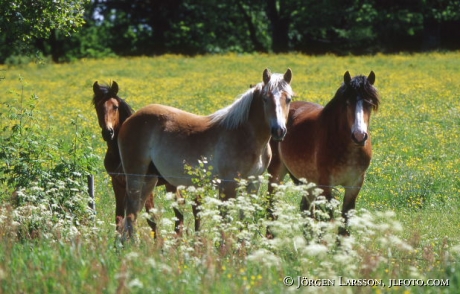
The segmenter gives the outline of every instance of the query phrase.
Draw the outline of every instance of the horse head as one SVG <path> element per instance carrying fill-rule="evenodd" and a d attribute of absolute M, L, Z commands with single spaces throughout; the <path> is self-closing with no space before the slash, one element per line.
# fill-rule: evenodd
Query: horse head
<path fill-rule="evenodd" d="M 122 99 L 117 96 L 118 90 L 118 85 L 114 80 L 110 86 L 100 86 L 97 81 L 93 85 L 93 90 L 94 94 L 93 103 L 96 109 L 99 124 L 102 130 L 102 136 L 105 141 L 111 141 L 115 139 L 118 130 L 122 123 L 120 115 L 120 108 L 122 103 Z"/>
<path fill-rule="evenodd" d="M 275 73 L 272 74 L 269 69 L 265 69 L 263 73 L 263 84 L 261 92 L 262 98 L 264 105 L 265 118 L 270 126 L 272 139 L 279 141 L 284 139 L 287 131 L 286 123 L 289 112 L 289 106 L 294 94 L 290 85 L 292 78 L 292 73 L 291 69 L 287 69 L 286 73 L 283 75 Z"/>
<path fill-rule="evenodd" d="M 376 88 L 373 86 L 375 81 L 375 75 L 373 71 L 366 77 L 361 75 L 351 78 L 351 77 L 348 71 L 344 74 L 344 82 L 342 94 L 346 105 L 348 122 L 351 132 L 351 138 L 353 142 L 359 146 L 364 146 L 369 138 L 368 129 L 372 109 L 373 110 L 377 110 L 379 103 L 379 99 Z"/>

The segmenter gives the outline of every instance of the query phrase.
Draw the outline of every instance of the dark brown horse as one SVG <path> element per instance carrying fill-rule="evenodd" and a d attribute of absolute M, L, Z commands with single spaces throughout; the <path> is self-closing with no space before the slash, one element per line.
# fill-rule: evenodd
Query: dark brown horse
<path fill-rule="evenodd" d="M 324 107 L 317 104 L 306 102 L 293 102 L 290 108 L 287 134 L 282 142 L 270 141 L 273 152 L 273 157 L 267 172 L 272 175 L 269 184 L 269 194 L 272 195 L 274 188 L 273 183 L 279 184 L 288 173 L 297 184 L 301 178 L 313 183 L 323 190 L 323 195 L 331 201 L 333 186 L 340 185 L 345 188 L 345 192 L 342 209 L 342 215 L 346 221 L 348 210 L 354 209 L 356 200 L 364 181 L 365 173 L 370 163 L 372 154 L 371 138 L 368 129 L 372 110 L 377 110 L 380 102 L 377 90 L 373 85 L 375 81 L 375 75 L 372 71 L 368 77 L 358 76 L 352 78 L 347 71 L 344 76 L 344 83 L 337 91 L 333 99 Z M 309 210 L 314 197 L 310 195 L 309 197 L 302 197 L 301 206 L 302 211 Z M 268 216 L 273 219 L 273 204 L 270 198 Z M 341 234 L 348 234 L 347 229 L 340 229 Z M 271 233 L 268 229 L 267 236 L 271 237 Z"/>
<path fill-rule="evenodd" d="M 221 179 L 219 186 L 219 194 L 223 200 L 235 197 L 238 184 L 235 179 L 261 175 L 266 169 L 271 157 L 269 142 L 270 138 L 281 140 L 286 133 L 286 123 L 291 97 L 293 93 L 290 84 L 293 75 L 290 69 L 284 74 L 272 74 L 267 68 L 263 73 L 263 81 L 250 89 L 231 105 L 208 116 L 201 116 L 163 105 L 153 104 L 140 109 L 122 125 L 118 138 L 123 167 L 127 177 L 127 206 L 124 227 L 122 233 L 132 236 L 137 215 L 152 189 L 157 185 L 158 177 L 157 171 L 173 186 L 193 186 L 192 178 L 186 174 L 184 163 L 195 168 L 201 158 L 207 158 L 208 164 L 212 167 L 212 176 Z M 195 219 L 195 231 L 199 230 L 198 204 L 193 207 Z"/>
<path fill-rule="evenodd" d="M 104 161 L 105 168 L 111 179 L 116 201 L 115 219 L 118 230 L 124 216 L 126 204 L 126 178 L 123 173 L 117 140 L 120 127 L 128 117 L 130 117 L 134 112 L 130 106 L 122 99 L 117 94 L 119 89 L 117 84 L 114 80 L 111 85 L 99 85 L 97 81 L 93 84 L 94 97 L 92 101 L 95 107 L 97 113 L 99 125 L 102 130 L 102 136 L 107 144 L 107 149 Z M 148 213 L 154 207 L 153 196 L 151 192 L 145 203 L 145 208 Z M 158 185 L 165 185 L 168 192 L 175 192 L 176 188 L 170 185 L 162 179 L 160 179 Z M 150 227 L 155 231 L 155 222 L 148 220 Z"/>

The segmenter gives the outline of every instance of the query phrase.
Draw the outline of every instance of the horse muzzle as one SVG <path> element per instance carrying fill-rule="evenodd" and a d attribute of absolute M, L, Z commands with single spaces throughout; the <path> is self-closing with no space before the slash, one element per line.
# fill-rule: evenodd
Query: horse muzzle
<path fill-rule="evenodd" d="M 282 141 L 284 138 L 287 132 L 287 131 L 286 127 L 282 127 L 278 126 L 276 127 L 272 127 L 271 130 L 271 136 L 273 140 L 278 141 Z"/>
<path fill-rule="evenodd" d="M 354 131 L 351 135 L 351 137 L 354 143 L 359 146 L 365 146 L 366 143 L 368 139 L 368 135 L 366 132 L 360 133 L 355 133 Z"/>
<path fill-rule="evenodd" d="M 111 128 L 107 129 L 103 129 L 102 132 L 102 136 L 105 141 L 110 141 L 114 139 L 114 134 L 115 136 L 114 130 Z"/>

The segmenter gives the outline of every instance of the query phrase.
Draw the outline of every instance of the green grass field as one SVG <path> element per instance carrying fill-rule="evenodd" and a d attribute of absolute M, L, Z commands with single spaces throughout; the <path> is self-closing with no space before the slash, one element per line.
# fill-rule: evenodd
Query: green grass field
<path fill-rule="evenodd" d="M 303 293 L 455 293 L 460 286 L 460 198 L 460 129 L 460 53 L 430 53 L 353 57 L 286 55 L 236 55 L 187 57 L 177 56 L 83 60 L 68 64 L 34 64 L 17 67 L 0 66 L 0 98 L 1 128 L 7 127 L 7 104 L 21 109 L 24 97 L 37 96 L 34 115 L 40 119 L 36 129 L 44 129 L 47 136 L 58 138 L 66 147 L 79 137 L 81 150 L 96 156 L 96 218 L 69 238 L 65 233 L 20 240 L 10 233 L 16 229 L 11 219 L 15 212 L 7 204 L 14 189 L 2 182 L 0 220 L 0 293 L 283 293 L 289 291 Z M 264 197 L 266 177 L 259 195 L 244 195 L 231 203 L 236 222 L 225 225 L 225 246 L 217 226 L 216 190 L 206 184 L 203 188 L 207 195 L 201 237 L 194 236 L 190 205 L 184 206 L 187 233 L 180 241 L 173 236 L 172 198 L 161 187 L 157 191 L 155 216 L 160 226 L 159 238 L 154 242 L 144 218 L 138 221 L 139 242 L 121 248 L 117 242 L 114 224 L 114 196 L 102 162 L 105 146 L 91 101 L 93 83 L 115 80 L 120 86 L 119 94 L 136 110 L 150 103 L 166 104 L 200 114 L 209 114 L 228 105 L 251 85 L 260 82 L 265 67 L 283 74 L 288 66 L 293 72 L 292 88 L 296 93 L 295 100 L 304 100 L 326 105 L 342 82 L 344 72 L 367 75 L 372 69 L 376 74 L 376 84 L 382 100 L 379 111 L 372 116 L 371 129 L 374 155 L 363 188 L 357 201 L 357 210 L 352 222 L 352 236 L 336 244 L 337 222 L 314 222 L 299 215 L 300 190 L 288 181 L 277 195 L 280 217 L 274 225 L 280 232 L 274 241 L 265 240 Z M 312 236 L 305 238 L 303 231 L 305 223 L 311 226 Z M 239 208 L 243 209 L 245 217 L 241 222 L 236 221 Z M 293 286 L 286 286 L 288 277 L 293 277 Z M 342 191 L 339 187 L 336 200 L 341 201 Z M 420 286 L 421 281 L 439 286 Z M 189 201 L 195 192 L 188 190 Z"/>

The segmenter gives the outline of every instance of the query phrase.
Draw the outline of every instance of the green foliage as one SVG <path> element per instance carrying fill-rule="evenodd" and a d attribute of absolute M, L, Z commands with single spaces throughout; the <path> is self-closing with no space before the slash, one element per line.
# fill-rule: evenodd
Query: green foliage
<path fill-rule="evenodd" d="M 212 179 L 212 173 L 213 167 L 208 164 L 207 158 L 201 158 L 201 160 L 198 160 L 197 165 L 185 164 L 184 167 L 186 176 L 190 176 L 193 186 L 197 187 L 201 187 L 208 186 L 208 184 L 216 185 L 216 179 Z"/>
<path fill-rule="evenodd" d="M 53 62 L 67 62 L 82 58 L 99 58 L 116 55 L 121 56 L 148 56 L 170 53 L 191 55 L 213 53 L 289 52 L 294 51 L 312 54 L 334 53 L 342 55 L 441 49 L 458 49 L 460 37 L 456 29 L 460 21 L 460 3 L 454 0 L 398 1 L 353 0 L 338 0 L 313 1 L 297 0 L 272 0 L 268 1 L 240 0 L 214 1 L 210 0 L 158 1 L 135 0 L 127 2 L 122 0 L 102 1 L 32 1 L 28 0 L 12 1 L 0 0 L 0 7 L 6 16 L 0 20 L 0 44 L 8 44 L 0 48 L 1 63 L 9 56 L 19 56 L 23 54 L 22 48 L 11 44 L 15 40 L 24 40 L 36 51 L 47 56 L 51 54 Z M 7 61 L 15 64 L 21 59 L 16 57 Z"/>
<path fill-rule="evenodd" d="M 92 213 L 87 205 L 91 202 L 87 190 L 87 177 L 94 169 L 98 157 L 94 155 L 92 150 L 84 144 L 87 135 L 78 128 L 78 121 L 72 121 L 75 130 L 73 143 L 48 135 L 55 131 L 55 126 L 51 126 L 36 109 L 39 98 L 34 94 L 27 100 L 22 93 L 11 92 L 11 96 L 17 98 L 5 103 L 0 115 L 2 119 L 2 136 L 0 140 L 2 147 L 0 154 L 0 184 L 3 188 L 0 197 L 0 204 L 14 207 L 13 220 L 17 225 L 16 232 L 20 239 L 41 236 L 48 236 L 57 229 L 60 234 L 67 235 L 74 226 L 89 225 Z"/>
<path fill-rule="evenodd" d="M 64 35 L 60 32 L 55 33 L 56 38 L 62 45 L 61 51 L 64 52 L 55 58 L 57 62 L 68 62 L 75 61 L 78 59 L 86 58 L 101 59 L 107 57 L 114 57 L 115 55 L 110 46 L 114 41 L 115 38 L 108 32 L 113 28 L 112 24 L 108 22 L 105 22 L 99 25 L 85 25 L 77 32 L 69 36 Z M 51 54 L 51 48 L 50 46 L 46 48 L 46 54 Z"/>
<path fill-rule="evenodd" d="M 0 0 L 0 11 L 2 11 L 2 16 L 0 19 L 0 34 L 4 35 L 6 39 L 6 43 L 11 45 L 19 43 L 28 44 L 35 38 L 48 38 L 52 30 L 59 30 L 68 36 L 84 23 L 83 16 L 83 5 L 89 0 L 69 1 L 25 0 L 16 1 L 6 0 Z"/>
<path fill-rule="evenodd" d="M 193 58 L 170 55 L 152 58 L 85 60 L 62 65 L 31 65 L 9 68 L 3 72 L 0 112 L 2 129 L 1 144 L 14 134 L 12 128 L 22 120 L 22 141 L 35 140 L 43 151 L 36 155 L 17 139 L 15 144 L 30 158 L 37 158 L 41 165 L 30 163 L 40 172 L 23 189 L 3 184 L 0 213 L 0 292 L 11 293 L 95 292 L 102 293 L 128 292 L 133 293 L 284 293 L 290 290 L 295 292 L 342 293 L 456 293 L 460 279 L 459 195 L 460 191 L 459 170 L 460 110 L 458 100 L 460 73 L 460 53 L 432 53 L 365 56 L 356 57 L 312 56 L 298 54 L 201 56 Z M 318 221 L 302 215 L 299 210 L 299 203 L 306 186 L 296 186 L 289 180 L 279 187 L 275 196 L 277 220 L 270 222 L 265 219 L 266 177 L 260 178 L 261 190 L 257 193 L 245 193 L 246 182 L 242 181 L 237 198 L 226 203 L 230 222 L 223 223 L 220 212 L 221 202 L 205 162 L 194 171 L 196 187 L 186 188 L 184 235 L 179 239 L 173 231 L 175 218 L 171 207 L 178 205 L 173 194 L 165 194 L 163 186 L 156 190 L 154 217 L 158 222 L 159 233 L 155 241 L 142 215 L 137 222 L 140 243 L 114 248 L 115 228 L 113 223 L 114 203 L 113 191 L 101 158 L 105 152 L 91 98 L 94 80 L 115 79 L 120 85 L 120 94 L 136 109 L 153 102 L 170 105 L 205 115 L 226 106 L 251 83 L 260 82 L 262 69 L 268 66 L 279 73 L 291 66 L 294 73 L 293 86 L 297 99 L 326 105 L 343 80 L 343 74 L 347 69 L 353 74 L 368 74 L 371 69 L 377 73 L 376 85 L 381 95 L 382 106 L 372 117 L 371 126 L 373 157 L 350 224 L 351 237 L 340 240 L 342 245 L 337 247 L 338 221 L 328 221 L 328 211 L 341 203 L 341 188 L 336 194 L 338 200 L 328 204 L 321 199 L 316 203 Z M 86 209 L 86 191 L 83 184 L 76 186 L 79 176 L 70 170 L 86 176 L 85 170 L 95 173 L 97 213 L 81 220 L 78 215 Z M 388 279 L 450 279 L 449 287 L 389 287 Z M 282 283 L 285 276 L 334 279 L 336 287 L 287 287 Z M 382 279 L 387 287 L 365 287 L 337 286 L 338 277 Z M 203 196 L 202 230 L 199 235 L 194 234 L 191 206 L 195 195 Z M 24 94 L 31 88 L 41 97 L 6 91 L 11 88 L 21 88 L 9 77 L 20 73 L 33 82 L 24 85 Z M 61 162 L 68 177 L 52 179 L 44 174 L 54 170 Z M 265 228 L 269 223 L 277 232 L 274 240 L 264 239 Z M 15 191 L 15 202 L 23 206 L 12 206 L 10 193 Z M 46 186 L 38 185 L 41 177 L 53 183 Z M 91 155 L 97 157 L 97 165 L 91 162 Z M 65 226 L 53 220 L 67 220 Z M 48 193 L 54 200 L 43 200 Z M 81 207 L 72 212 L 67 207 Z M 67 205 L 74 200 L 80 203 Z"/>

